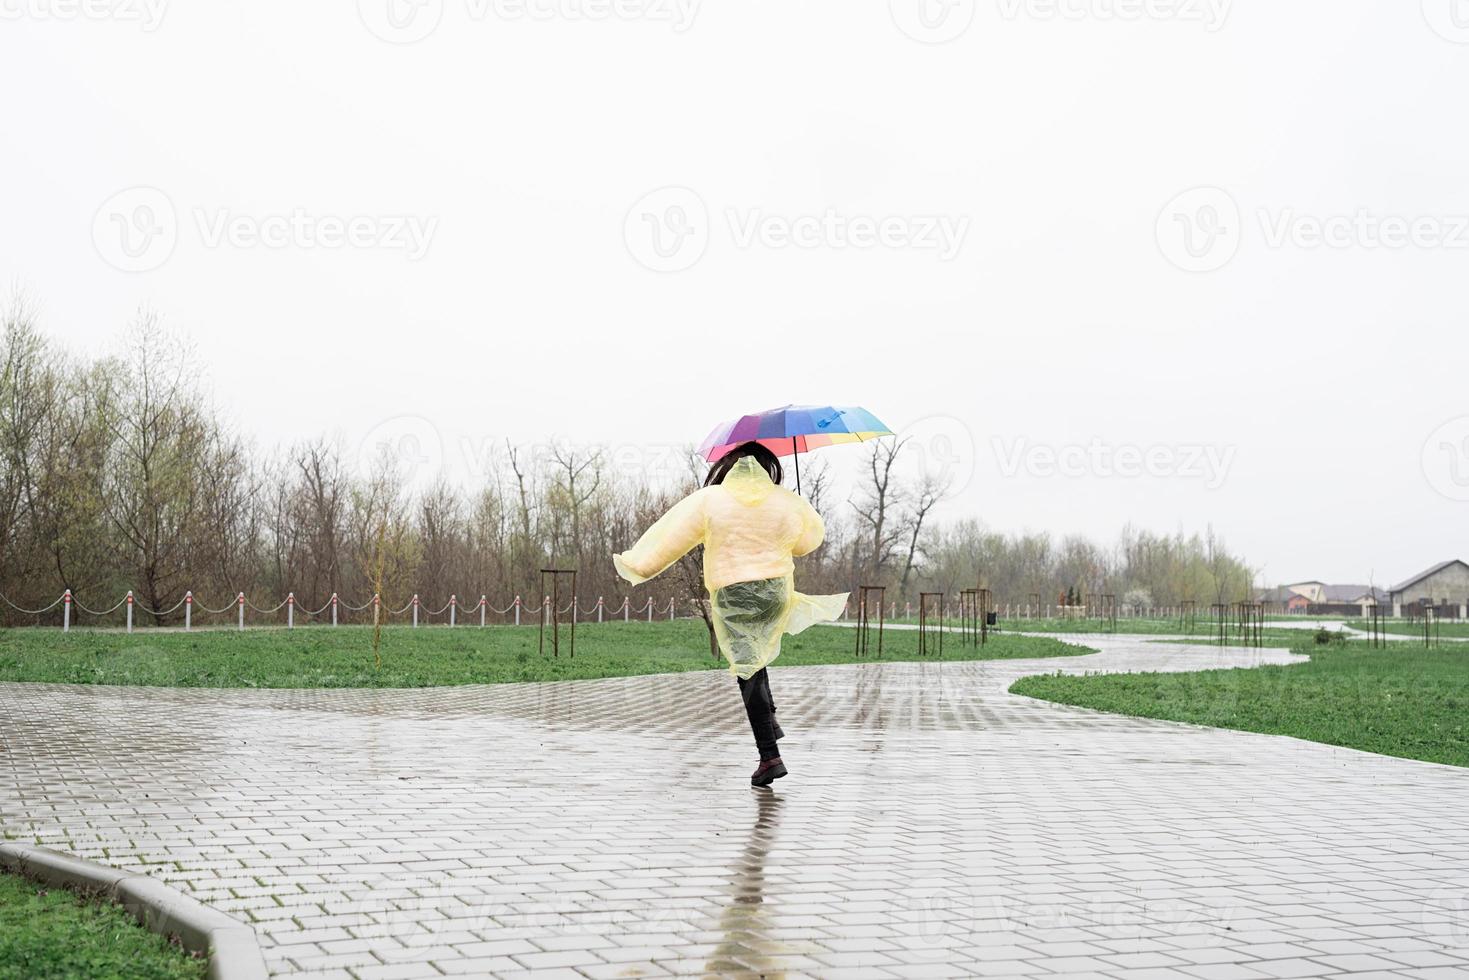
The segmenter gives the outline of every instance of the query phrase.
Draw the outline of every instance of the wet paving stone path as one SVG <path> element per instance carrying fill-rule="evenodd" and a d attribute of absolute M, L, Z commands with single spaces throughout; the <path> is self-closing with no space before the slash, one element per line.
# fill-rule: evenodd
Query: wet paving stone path
<path fill-rule="evenodd" d="M 1286 662 L 1289 654 L 1088 637 L 1101 654 L 1080 658 L 771 669 L 790 776 L 764 792 L 747 786 L 755 757 L 734 680 L 723 672 L 573 682 L 395 691 L 220 691 L 0 684 L 0 825 L 7 834 L 133 870 L 143 870 L 255 926 L 275 974 L 329 977 L 750 975 L 770 977 L 1089 976 L 1215 980 L 1320 976 L 1469 977 L 1469 772 L 1280 738 L 1109 716 L 1007 695 L 1014 678 L 1043 671 L 1189 670 Z"/>

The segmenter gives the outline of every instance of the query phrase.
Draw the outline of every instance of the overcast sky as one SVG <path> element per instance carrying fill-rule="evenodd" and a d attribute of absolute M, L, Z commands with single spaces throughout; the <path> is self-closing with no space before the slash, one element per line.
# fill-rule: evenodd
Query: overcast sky
<path fill-rule="evenodd" d="M 1468 4 L 1453 0 L 1239 2 L 1221 0 L 940 0 L 702 3 L 690 0 L 390 0 L 170 4 L 165 0 L 0 0 L 0 86 L 5 93 L 0 271 L 39 303 L 44 328 L 76 351 L 110 350 L 140 304 L 194 339 L 219 403 L 264 448 L 327 432 L 350 446 L 408 437 L 459 478 L 496 442 L 559 439 L 621 447 L 623 465 L 652 465 L 660 448 L 700 440 L 719 419 L 792 401 L 864 405 L 898 429 L 963 488 L 944 513 L 977 515 L 996 529 L 1081 532 L 1110 541 L 1126 522 L 1162 531 L 1215 528 L 1277 583 L 1307 578 L 1388 584 L 1442 559 L 1469 556 L 1469 253 Z M 834 447 L 822 455 L 849 477 L 862 452 Z"/>

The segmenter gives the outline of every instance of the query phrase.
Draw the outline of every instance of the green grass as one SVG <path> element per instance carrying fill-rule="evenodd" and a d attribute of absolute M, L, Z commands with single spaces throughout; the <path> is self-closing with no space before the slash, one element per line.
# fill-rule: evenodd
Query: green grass
<path fill-rule="evenodd" d="M 1398 619 L 1382 623 L 1383 631 L 1390 634 L 1412 636 L 1421 639 L 1423 635 L 1423 627 L 1422 623 L 1412 624 Z M 1457 622 L 1441 622 L 1436 625 L 1436 634 L 1442 638 L 1469 638 L 1469 623 Z M 1370 624 L 1362 620 L 1351 620 L 1346 625 L 1365 632 L 1370 632 Z"/>
<path fill-rule="evenodd" d="M 1109 624 L 1096 619 L 1063 619 L 1051 618 L 1033 619 L 1000 617 L 996 627 L 990 627 L 991 632 L 1011 633 L 1024 632 L 1051 633 L 1108 633 L 1112 631 Z M 1118 618 L 1116 629 L 1117 634 L 1173 635 L 1181 631 L 1178 619 L 1128 619 Z M 887 618 L 887 625 L 917 626 L 918 618 L 914 617 Z M 954 631 L 959 631 L 960 621 L 956 617 L 946 616 L 943 626 Z M 1207 624 L 1201 619 L 1195 630 L 1207 630 Z M 936 617 L 931 623 L 937 625 Z"/>
<path fill-rule="evenodd" d="M 1280 627 L 1266 626 L 1261 632 L 1261 646 L 1282 649 L 1292 649 L 1303 646 L 1314 645 L 1317 631 Z M 1216 634 L 1205 628 L 1196 629 L 1193 634 L 1182 633 L 1176 636 L 1148 641 L 1159 643 L 1182 643 L 1198 645 L 1220 645 Z M 1232 631 L 1227 634 L 1226 646 L 1240 647 L 1251 645 L 1239 637 L 1238 632 Z M 1335 630 L 1330 630 L 1325 632 L 1334 644 L 1352 637 Z"/>
<path fill-rule="evenodd" d="M 1016 694 L 1127 715 L 1187 722 L 1237 730 L 1284 735 L 1400 757 L 1469 767 L 1469 648 L 1416 649 L 1405 644 L 1378 651 L 1359 641 L 1318 646 L 1303 636 L 1292 648 L 1311 657 L 1308 662 L 1293 665 L 1195 672 L 1072 676 L 1041 675 L 1021 679 L 1009 689 Z"/>
<path fill-rule="evenodd" d="M 197 980 L 205 975 L 205 964 L 156 934 L 144 930 L 128 913 L 112 903 L 89 899 L 64 889 L 50 889 L 20 877 L 0 873 L 0 980 L 35 980 L 39 978 L 74 978 L 78 980 L 106 980 L 120 978 L 144 980 Z"/>
<path fill-rule="evenodd" d="M 187 687 L 336 688 L 386 688 L 595 678 L 727 668 L 724 660 L 711 658 L 705 625 L 695 619 L 670 622 L 578 624 L 575 657 L 569 656 L 569 632 L 563 627 L 561 656 L 552 658 L 548 631 L 546 653 L 538 653 L 536 627 L 392 627 L 383 629 L 380 667 L 375 668 L 370 627 L 231 630 L 172 632 L 59 631 L 55 629 L 0 630 L 0 681 Z M 852 663 L 855 635 L 852 629 L 818 626 L 785 639 L 777 666 Z M 1091 650 L 1049 638 L 995 637 L 981 650 L 964 646 L 950 635 L 944 642 L 944 659 L 1005 659 L 1081 655 Z M 916 660 L 917 633 L 891 630 L 884 637 L 884 660 Z"/>

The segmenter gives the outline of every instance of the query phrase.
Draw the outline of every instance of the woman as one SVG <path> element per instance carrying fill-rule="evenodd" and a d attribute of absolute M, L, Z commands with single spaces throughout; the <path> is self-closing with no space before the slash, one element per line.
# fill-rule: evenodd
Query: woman
<path fill-rule="evenodd" d="M 775 710 L 766 668 L 779 654 L 782 633 L 799 633 L 813 623 L 837 619 L 846 605 L 847 595 L 805 596 L 793 590 L 794 557 L 811 553 L 824 539 L 824 525 L 818 513 L 800 496 L 780 486 L 783 468 L 773 452 L 758 443 L 747 442 L 733 448 L 712 465 L 703 487 L 683 499 L 653 525 L 630 550 L 613 557 L 617 572 L 634 586 L 659 574 L 696 546 L 704 544 L 704 573 L 718 645 L 738 681 L 761 760 L 751 779 L 752 786 L 766 786 L 787 773 L 776 744 L 784 734 L 774 719 Z"/>

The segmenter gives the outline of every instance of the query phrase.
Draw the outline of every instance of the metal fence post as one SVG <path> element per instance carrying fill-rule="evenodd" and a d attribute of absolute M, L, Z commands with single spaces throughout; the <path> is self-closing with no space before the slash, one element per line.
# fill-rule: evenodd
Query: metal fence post
<path fill-rule="evenodd" d="M 185 622 L 184 627 L 185 631 L 191 630 L 191 617 L 193 601 L 192 591 L 186 591 L 185 600 Z"/>
<path fill-rule="evenodd" d="M 287 604 L 288 614 L 288 629 L 294 628 L 294 611 L 295 601 L 293 592 L 288 592 Z"/>
<path fill-rule="evenodd" d="M 335 627 L 338 625 L 338 594 L 334 592 L 331 596 L 330 601 L 332 620 L 332 626 Z"/>
<path fill-rule="evenodd" d="M 483 594 L 480 601 L 480 626 L 483 627 L 486 625 L 486 618 L 487 596 Z"/>
<path fill-rule="evenodd" d="M 521 598 L 518 594 L 514 600 L 514 619 L 516 627 L 521 625 Z"/>
<path fill-rule="evenodd" d="M 457 602 L 457 594 L 451 594 L 449 616 L 449 625 L 452 629 L 456 624 Z"/>
<path fill-rule="evenodd" d="M 653 611 L 654 601 L 652 597 L 650 596 L 647 601 L 647 605 L 646 609 L 647 615 L 647 622 L 651 624 L 653 617 Z"/>
<path fill-rule="evenodd" d="M 238 607 L 238 630 L 243 631 L 244 627 L 245 597 L 242 591 L 238 593 L 237 601 Z"/>
<path fill-rule="evenodd" d="M 603 623 L 603 616 L 604 602 L 603 597 L 599 596 L 597 603 L 597 623 Z"/>
<path fill-rule="evenodd" d="M 670 622 L 673 621 L 675 612 L 675 600 L 671 598 L 669 605 L 669 615 L 668 617 Z"/>
<path fill-rule="evenodd" d="M 127 633 L 133 632 L 133 617 L 134 595 L 132 590 L 129 590 L 126 597 L 126 603 L 127 609 L 126 613 Z"/>
<path fill-rule="evenodd" d="M 68 633 L 70 628 L 72 595 L 69 588 L 64 591 L 63 600 L 63 631 Z"/>
<path fill-rule="evenodd" d="M 624 621 L 626 624 L 629 620 L 630 612 L 630 596 L 626 597 L 623 605 Z"/>
<path fill-rule="evenodd" d="M 413 617 L 412 622 L 413 627 L 417 628 L 419 624 L 419 596 L 415 593 L 412 598 L 412 613 Z"/>

